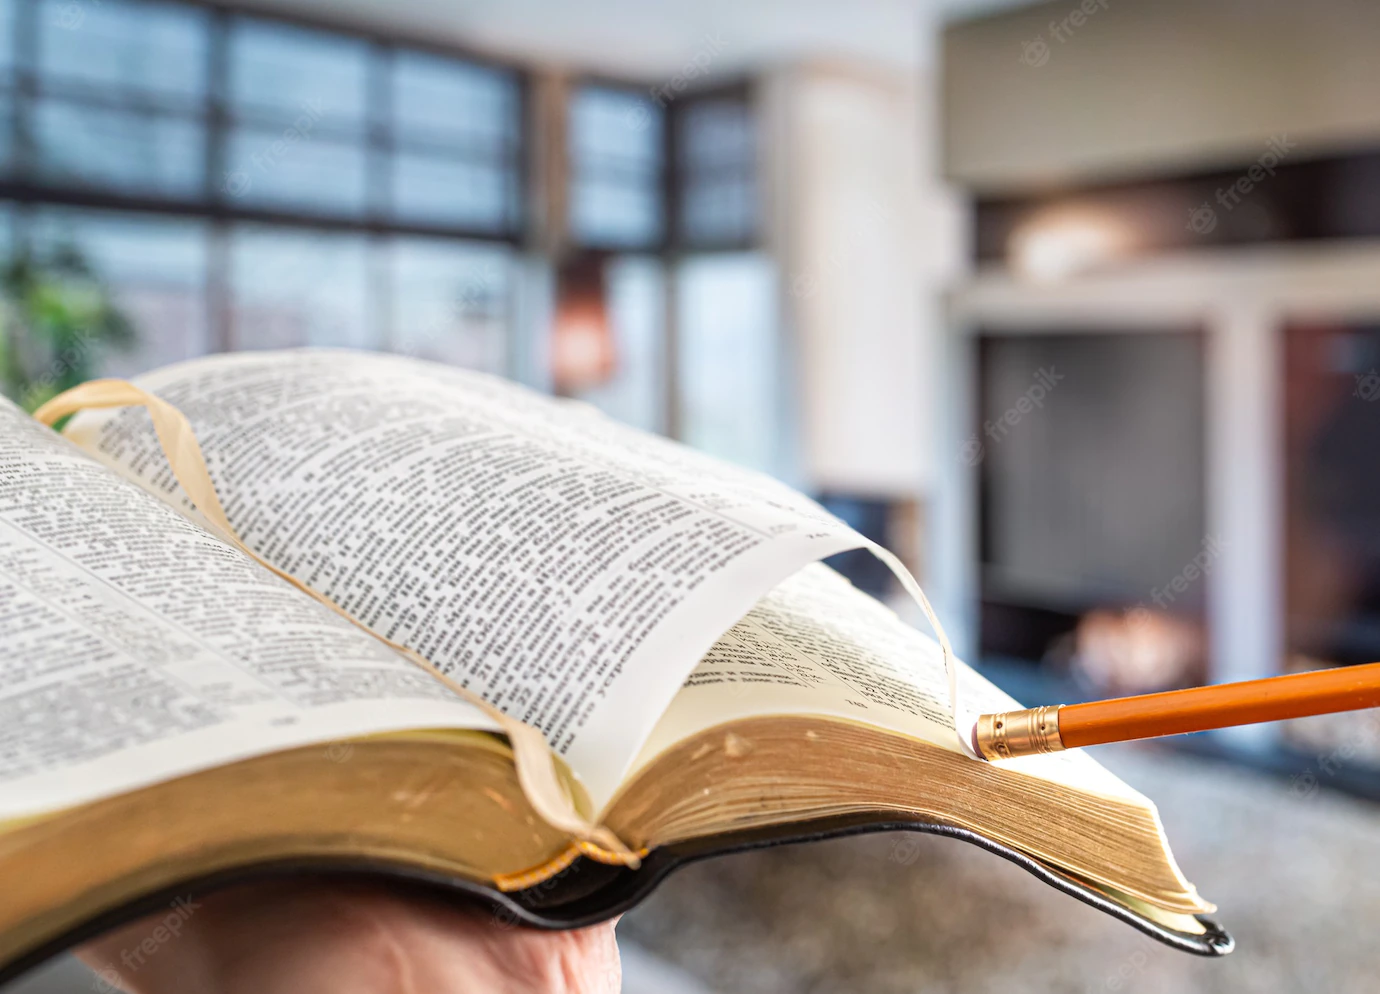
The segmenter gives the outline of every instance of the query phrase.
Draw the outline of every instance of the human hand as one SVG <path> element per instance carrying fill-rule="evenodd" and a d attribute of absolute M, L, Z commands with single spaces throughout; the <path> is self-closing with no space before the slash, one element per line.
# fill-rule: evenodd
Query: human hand
<path fill-rule="evenodd" d="M 140 994 L 429 994 L 615 994 L 621 989 L 621 971 L 612 922 L 579 931 L 544 932 L 518 927 L 493 915 L 367 884 L 277 882 L 236 888 L 193 902 L 183 902 L 174 927 L 170 915 L 155 915 L 116 930 L 81 948 L 77 954 L 97 973 L 101 992 L 130 991 Z"/>

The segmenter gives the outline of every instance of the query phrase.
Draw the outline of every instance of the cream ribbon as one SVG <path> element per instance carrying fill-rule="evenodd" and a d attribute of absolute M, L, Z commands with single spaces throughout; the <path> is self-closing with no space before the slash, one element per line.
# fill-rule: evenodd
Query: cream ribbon
<path fill-rule="evenodd" d="M 48 426 L 83 409 L 141 407 L 148 410 L 159 441 L 178 483 L 197 509 L 222 537 L 273 573 L 408 658 L 462 698 L 479 707 L 497 723 L 509 739 L 520 784 L 533 809 L 545 822 L 579 840 L 578 849 L 589 857 L 607 863 L 636 867 L 640 859 L 611 830 L 580 815 L 570 791 L 560 778 L 552 751 L 539 730 L 506 714 L 454 680 L 414 650 L 389 639 L 358 621 L 328 598 L 267 561 L 241 542 L 224 512 L 191 425 L 176 407 L 124 380 L 104 379 L 88 382 L 64 392 L 41 406 L 32 416 Z"/>

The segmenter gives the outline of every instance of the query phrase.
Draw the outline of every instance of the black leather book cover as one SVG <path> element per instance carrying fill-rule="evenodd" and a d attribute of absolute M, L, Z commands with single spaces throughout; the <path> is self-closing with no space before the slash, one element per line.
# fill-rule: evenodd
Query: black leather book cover
<path fill-rule="evenodd" d="M 1053 888 L 1119 919 L 1173 948 L 1203 956 L 1220 956 L 1231 952 L 1235 941 L 1213 919 L 1198 917 L 1206 931 L 1200 935 L 1171 930 L 1025 855 L 971 831 L 939 823 L 912 820 L 880 822 L 874 817 L 851 816 L 709 838 L 655 849 L 636 871 L 580 858 L 555 877 L 525 890 L 506 894 L 474 881 L 439 875 L 397 864 L 337 859 L 304 859 L 258 864 L 179 882 L 88 920 L 68 932 L 0 966 L 0 983 L 5 983 L 59 953 L 116 926 L 163 909 L 176 897 L 197 897 L 237 884 L 284 877 L 390 878 L 397 886 L 448 899 L 466 900 L 486 909 L 501 924 L 546 929 L 584 928 L 623 913 L 641 902 L 673 871 L 692 862 L 742 851 L 875 832 L 906 830 L 950 837 L 977 845 L 1020 866 Z"/>

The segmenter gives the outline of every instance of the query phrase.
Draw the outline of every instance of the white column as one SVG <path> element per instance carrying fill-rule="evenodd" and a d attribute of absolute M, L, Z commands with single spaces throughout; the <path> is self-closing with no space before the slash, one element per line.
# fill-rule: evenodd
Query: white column
<path fill-rule="evenodd" d="M 1213 313 L 1208 330 L 1207 385 L 1207 521 L 1209 534 L 1219 540 L 1224 550 L 1208 575 L 1209 681 L 1217 683 L 1251 679 L 1280 673 L 1284 652 L 1283 628 L 1282 411 L 1282 334 L 1275 314 L 1247 303 L 1233 303 Z M 1276 728 L 1257 724 L 1218 733 L 1235 746 L 1256 747 L 1269 744 Z"/>

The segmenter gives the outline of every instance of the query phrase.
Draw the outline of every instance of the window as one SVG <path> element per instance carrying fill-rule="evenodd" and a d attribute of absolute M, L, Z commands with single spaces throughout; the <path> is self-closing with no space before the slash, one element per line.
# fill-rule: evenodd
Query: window
<path fill-rule="evenodd" d="M 32 409 L 61 391 L 97 375 L 123 376 L 201 353 L 207 344 L 205 224 L 150 215 L 49 207 L 32 208 L 0 203 L 0 251 L 3 255 L 5 323 L 0 328 L 0 343 L 7 361 L 0 363 L 0 387 L 6 395 Z"/>
<path fill-rule="evenodd" d="M 0 218 L 17 245 L 73 252 L 135 329 L 132 349 L 99 351 L 100 371 L 125 374 L 216 349 L 322 345 L 380 348 L 496 372 L 524 371 L 536 382 L 541 344 L 518 337 L 517 324 L 539 328 L 551 282 L 540 263 L 523 264 L 527 81 L 505 65 L 214 4 L 160 0 L 0 0 L 0 179 L 21 202 L 0 200 Z M 753 247 L 758 236 L 752 108 L 745 87 L 720 88 L 663 101 L 634 86 L 591 81 L 574 87 L 568 104 L 568 224 L 571 243 L 603 259 L 604 298 L 614 354 L 609 377 L 586 398 L 631 423 L 657 431 L 677 426 L 688 440 L 755 466 L 773 465 L 776 415 L 774 275 Z M 760 437 L 739 430 L 747 420 L 768 432 Z M 669 248 L 694 252 L 671 264 Z"/>
<path fill-rule="evenodd" d="M 114 0 L 76 5 L 60 0 L 40 0 L 32 10 L 37 44 L 33 68 L 36 95 L 31 106 L 18 108 L 33 145 L 33 171 L 41 181 L 68 186 L 101 187 L 129 194 L 196 196 L 204 185 L 206 120 L 204 112 L 208 16 L 205 11 L 182 6 Z"/>
<path fill-rule="evenodd" d="M 99 343 L 95 366 L 103 375 L 126 376 L 205 353 L 210 343 L 205 286 L 207 269 L 207 227 L 205 222 L 138 214 L 47 207 L 33 212 L 27 227 L 27 241 L 34 256 L 42 260 L 62 251 L 71 252 L 93 272 L 109 292 L 112 302 L 135 327 L 135 339 L 123 348 Z"/>
<path fill-rule="evenodd" d="M 235 20 L 230 33 L 228 63 L 228 107 L 233 126 L 226 140 L 224 191 L 248 204 L 353 217 L 363 216 L 371 205 L 367 164 L 369 45 L 363 41 L 250 20 Z"/>
<path fill-rule="evenodd" d="M 188 111 L 197 109 L 206 92 L 209 14 L 203 9 L 183 5 L 135 0 L 106 0 L 100 3 L 73 3 L 68 0 L 40 0 L 36 6 L 37 57 L 35 67 L 42 84 L 57 93 L 89 99 L 114 98 L 126 101 L 143 99 L 163 107 Z"/>
<path fill-rule="evenodd" d="M 761 252 L 703 254 L 686 259 L 678 268 L 678 362 L 681 434 L 685 442 L 722 458 L 780 476 L 788 470 L 781 402 L 787 385 L 781 381 L 783 369 L 777 337 L 775 268 Z"/>
<path fill-rule="evenodd" d="M 310 225 L 315 218 L 364 232 L 384 229 L 516 242 L 522 234 L 524 88 L 518 72 L 339 32 L 306 28 L 273 19 L 164 0 L 0 0 L 0 172 L 40 187 L 40 200 L 90 202 L 93 195 L 115 206 L 145 207 L 151 200 L 193 213 Z"/>
<path fill-rule="evenodd" d="M 309 345 L 380 349 L 384 345 L 376 322 L 371 322 L 368 246 L 363 236 L 254 225 L 236 227 L 230 238 L 231 343 L 235 349 L 277 348 Z"/>
<path fill-rule="evenodd" d="M 702 95 L 686 98 L 675 112 L 677 179 L 677 235 L 682 245 L 705 248 L 740 247 L 753 243 L 758 231 L 755 123 L 746 91 L 735 90 L 723 95 Z"/>
<path fill-rule="evenodd" d="M 611 259 L 605 268 L 605 288 L 614 349 L 613 371 L 607 382 L 581 393 L 579 397 L 621 421 L 649 431 L 662 432 L 667 430 L 667 396 L 665 342 L 666 276 L 664 263 L 654 256 L 628 255 Z"/>
<path fill-rule="evenodd" d="M 509 304 L 514 263 L 509 248 L 405 237 L 391 244 L 389 252 L 392 280 L 392 349 L 419 358 L 445 362 L 495 373 L 504 373 L 509 365 Z"/>
<path fill-rule="evenodd" d="M 649 97 L 630 90 L 588 85 L 578 89 L 571 98 L 569 125 L 570 171 L 570 226 L 573 239 L 584 246 L 617 249 L 653 248 L 664 241 L 666 225 L 663 201 L 664 165 L 664 124 L 662 108 Z"/>
<path fill-rule="evenodd" d="M 26 245 L 42 279 L 65 281 L 74 308 L 96 290 L 134 337 L 118 349 L 113 339 L 83 355 L 83 373 L 125 375 L 218 349 L 319 345 L 388 348 L 501 373 L 510 362 L 513 288 L 519 263 L 512 245 L 522 237 L 525 90 L 521 74 L 506 67 L 220 7 L 172 0 L 0 0 L 0 176 L 23 201 L 0 200 L 0 262 L 14 258 L 14 246 Z M 5 383 L 6 392 L 33 400 L 35 384 Z"/>
<path fill-rule="evenodd" d="M 399 218 L 417 221 L 431 216 L 455 225 L 496 232 L 519 230 L 522 214 L 521 166 L 521 92 L 516 74 L 413 52 L 399 52 L 395 57 L 391 87 L 395 153 L 393 161 L 391 191 L 393 208 Z"/>
<path fill-rule="evenodd" d="M 748 88 L 742 84 L 682 95 L 665 104 L 640 91 L 589 82 L 576 88 L 570 97 L 568 146 L 570 159 L 569 224 L 573 243 L 606 254 L 604 288 L 614 353 L 610 379 L 578 395 L 620 420 L 655 431 L 674 429 L 682 440 L 716 455 L 769 472 L 788 474 L 791 467 L 781 411 L 786 384 L 780 381 L 776 273 L 767 256 L 756 249 L 760 228 L 757 202 L 755 118 Z M 674 292 L 675 356 L 666 356 L 667 294 Z M 648 253 L 668 247 L 684 253 L 674 261 Z M 668 176 L 667 148 L 675 158 Z"/>
<path fill-rule="evenodd" d="M 7 88 L 12 86 L 11 74 L 15 51 L 15 23 L 17 4 L 22 0 L 0 0 L 0 73 L 5 74 L 0 79 L 0 83 Z"/>
<path fill-rule="evenodd" d="M 755 119 L 747 86 L 738 85 L 682 95 L 670 107 L 675 166 L 672 199 L 675 221 L 673 241 L 682 254 L 676 269 L 678 421 L 682 439 L 717 456 L 779 476 L 792 476 L 792 450 L 783 413 L 790 386 L 783 378 L 784 363 L 779 339 L 778 278 L 770 256 L 756 248 L 759 232 L 757 201 Z"/>
<path fill-rule="evenodd" d="M 0 174 L 12 172 L 14 149 L 16 82 L 14 68 L 15 40 L 15 20 L 17 0 L 0 0 Z"/>
<path fill-rule="evenodd" d="M 321 119 L 323 125 L 355 137 L 362 137 L 367 117 L 370 43 L 325 32 L 248 19 L 236 19 L 232 24 L 229 42 L 229 101 L 236 114 L 269 123 L 289 121 L 307 109 Z"/>

